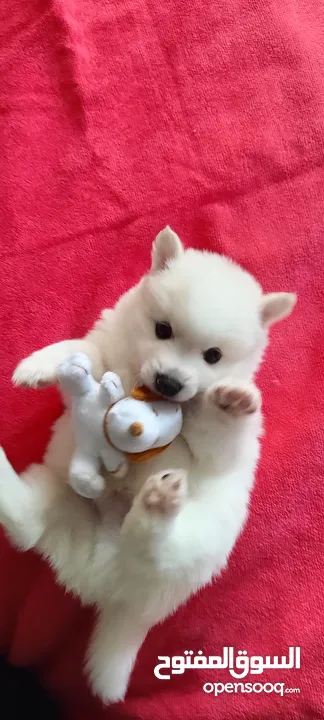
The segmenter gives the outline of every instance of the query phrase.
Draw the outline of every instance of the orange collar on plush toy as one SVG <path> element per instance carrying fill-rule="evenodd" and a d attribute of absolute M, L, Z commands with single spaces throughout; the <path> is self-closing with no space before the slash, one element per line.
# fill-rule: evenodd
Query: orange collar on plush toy
<path fill-rule="evenodd" d="M 171 443 L 169 443 L 161 447 L 152 448 L 138 453 L 125 452 L 125 456 L 133 463 L 139 463 L 150 459 L 162 453 Z M 155 393 L 145 386 L 136 386 L 131 391 L 130 396 L 135 399 L 146 402 L 160 401 L 163 399 L 159 394 Z M 105 415 L 103 423 L 103 428 L 105 436 L 108 442 L 111 442 L 108 433 L 106 420 L 110 407 L 109 407 Z"/>
<path fill-rule="evenodd" d="M 130 391 L 130 395 L 133 399 L 149 402 L 160 401 L 164 399 L 159 395 L 145 386 L 136 386 Z"/>
<path fill-rule="evenodd" d="M 169 443 L 166 445 L 161 447 L 153 448 L 137 453 L 125 453 L 130 462 L 139 463 L 150 459 L 162 453 L 171 443 Z M 135 399 L 142 401 L 150 402 L 157 401 L 161 401 L 162 397 L 145 386 L 139 386 L 132 389 L 130 396 Z"/>

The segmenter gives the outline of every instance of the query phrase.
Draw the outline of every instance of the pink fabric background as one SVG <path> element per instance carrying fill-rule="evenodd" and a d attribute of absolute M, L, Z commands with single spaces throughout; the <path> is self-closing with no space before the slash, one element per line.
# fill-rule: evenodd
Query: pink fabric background
<path fill-rule="evenodd" d="M 55 390 L 37 392 L 12 388 L 10 377 L 17 362 L 33 350 L 60 339 L 84 334 L 104 306 L 109 306 L 148 268 L 150 244 L 157 231 L 169 222 L 186 244 L 227 253 L 257 275 L 266 290 L 296 290 L 300 301 L 292 318 L 273 330 L 271 346 L 259 378 L 264 395 L 266 432 L 250 517 L 223 576 L 150 635 L 141 651 L 125 704 L 106 709 L 91 696 L 82 673 L 82 659 L 94 619 L 92 611 L 81 609 L 77 601 L 58 587 L 48 566 L 32 553 L 19 554 L 0 538 L 0 649 L 14 663 L 31 666 L 58 697 L 69 720 L 101 719 L 164 720 L 175 718 L 234 720 L 315 719 L 324 717 L 323 664 L 323 408 L 324 8 L 317 0 L 187 0 L 28 0 L 1 1 L 0 8 L 0 103 L 1 393 L 0 440 L 17 470 L 42 457 L 51 424 L 61 410 Z M 301 695 L 206 695 L 201 688 L 206 681 L 231 681 L 227 673 L 191 672 L 167 682 L 156 681 L 152 671 L 158 654 L 178 654 L 189 648 L 215 654 L 226 644 L 261 655 L 285 653 L 289 645 L 301 645 L 302 670 L 264 672 L 262 679 L 301 688 Z"/>

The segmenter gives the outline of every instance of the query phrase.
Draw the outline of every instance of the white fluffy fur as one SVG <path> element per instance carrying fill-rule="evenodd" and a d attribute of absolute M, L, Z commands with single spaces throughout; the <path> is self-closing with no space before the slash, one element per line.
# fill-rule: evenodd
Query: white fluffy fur
<path fill-rule="evenodd" d="M 2 453 L 0 457 L 0 520 L 16 544 L 23 548 L 36 547 L 52 564 L 60 581 L 87 603 L 98 603 L 99 618 L 87 659 L 87 668 L 94 691 L 106 702 L 118 701 L 124 697 L 136 655 L 150 627 L 168 615 L 223 568 L 246 519 L 250 494 L 259 453 L 261 415 L 258 391 L 251 383 L 267 342 L 267 326 L 291 312 L 296 296 L 286 294 L 264 296 L 259 285 L 251 276 L 225 257 L 189 250 L 185 252 L 178 237 L 168 227 L 155 240 L 151 272 L 121 298 L 114 310 L 105 311 L 85 340 L 70 340 L 45 348 L 23 361 L 15 371 L 14 380 L 17 384 L 36 386 L 55 382 L 57 365 L 73 352 L 86 352 L 91 359 L 97 379 L 110 369 L 120 374 L 126 393 L 137 380 L 153 388 L 156 371 L 167 372 L 183 382 L 183 388 L 175 400 L 183 402 L 184 422 L 183 433 L 161 456 L 147 463 L 134 466 L 127 477 L 124 494 L 111 494 L 101 503 L 100 512 L 88 501 L 76 495 L 67 484 L 67 471 L 73 450 L 73 438 L 68 409 L 56 425 L 43 465 L 30 467 L 20 480 Z M 155 321 L 169 321 L 175 337 L 165 342 L 155 338 Z M 217 365 L 207 365 L 201 353 L 216 345 L 224 355 Z"/>

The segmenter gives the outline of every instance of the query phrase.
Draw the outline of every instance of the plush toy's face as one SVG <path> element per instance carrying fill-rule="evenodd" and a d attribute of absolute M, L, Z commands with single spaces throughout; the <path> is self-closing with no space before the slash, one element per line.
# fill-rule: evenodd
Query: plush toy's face
<path fill-rule="evenodd" d="M 114 446 L 122 451 L 132 453 L 141 452 L 150 449 L 158 439 L 159 435 L 159 423 L 157 415 L 153 411 L 151 406 L 144 402 L 131 398 L 127 398 L 118 402 L 110 410 L 106 418 L 106 429 L 109 439 Z"/>

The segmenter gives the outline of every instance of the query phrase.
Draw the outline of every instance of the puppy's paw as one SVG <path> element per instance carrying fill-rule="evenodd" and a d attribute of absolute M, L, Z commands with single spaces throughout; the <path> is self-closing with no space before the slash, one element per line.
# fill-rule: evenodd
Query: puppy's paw
<path fill-rule="evenodd" d="M 172 515 L 177 513 L 180 509 L 187 495 L 187 472 L 181 468 L 176 470 L 165 470 L 152 476 L 147 480 L 140 493 L 140 499 L 144 507 L 151 513 L 158 513 L 162 515 Z"/>
<path fill-rule="evenodd" d="M 45 357 L 42 350 L 34 353 L 22 361 L 16 368 L 12 377 L 12 380 L 15 385 L 33 388 L 41 388 L 56 383 L 57 379 L 57 366 L 56 359 Z"/>
<path fill-rule="evenodd" d="M 254 413 L 260 408 L 261 402 L 261 398 L 259 390 L 254 384 L 244 386 L 226 385 L 221 385 L 211 388 L 207 393 L 207 401 L 209 405 L 213 405 L 219 408 L 228 414 L 235 416 L 240 416 Z"/>
<path fill-rule="evenodd" d="M 98 696 L 105 705 L 110 705 L 124 700 L 127 691 L 128 677 L 125 680 L 125 667 L 118 668 L 118 658 L 115 659 L 115 667 L 110 663 L 108 658 L 105 658 L 103 666 L 100 665 L 92 667 L 92 662 L 88 660 L 88 671 L 90 682 L 94 695 Z"/>
<path fill-rule="evenodd" d="M 70 485 L 78 495 L 90 499 L 97 499 L 101 494 L 105 488 L 105 481 L 103 477 L 98 474 L 79 473 L 77 474 L 71 474 L 69 482 Z"/>

